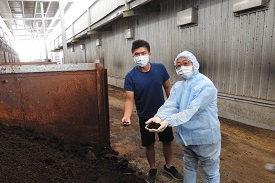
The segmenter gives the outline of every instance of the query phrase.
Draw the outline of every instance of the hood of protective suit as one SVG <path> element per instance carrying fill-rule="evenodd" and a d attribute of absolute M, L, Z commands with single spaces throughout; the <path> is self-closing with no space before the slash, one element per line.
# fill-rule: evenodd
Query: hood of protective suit
<path fill-rule="evenodd" d="M 199 64 L 195 56 L 190 52 L 185 50 L 185 51 L 182 52 L 178 54 L 174 61 L 174 65 L 176 65 L 177 59 L 183 57 L 184 57 L 190 60 L 193 64 L 194 68 L 194 72 L 198 72 L 199 68 Z"/>

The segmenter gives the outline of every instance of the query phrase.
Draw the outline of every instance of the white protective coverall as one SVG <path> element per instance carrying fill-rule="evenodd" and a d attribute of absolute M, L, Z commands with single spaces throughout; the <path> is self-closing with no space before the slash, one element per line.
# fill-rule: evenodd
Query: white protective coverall
<path fill-rule="evenodd" d="M 183 145 L 184 155 L 184 182 L 189 183 L 197 182 L 197 174 L 198 160 L 201 161 L 204 173 L 204 182 L 208 182 L 215 183 L 220 181 L 219 166 L 219 162 L 221 146 L 221 140 L 220 123 L 218 118 L 217 99 L 217 89 L 209 78 L 199 72 L 199 64 L 195 56 L 188 51 L 184 51 L 175 58 L 174 65 L 175 65 L 178 58 L 184 57 L 190 60 L 193 64 L 194 72 L 190 78 L 179 81 L 174 84 L 171 90 L 169 98 L 165 102 L 159 109 L 155 116 L 167 121 L 169 126 L 175 127 L 175 133 L 176 141 Z"/>

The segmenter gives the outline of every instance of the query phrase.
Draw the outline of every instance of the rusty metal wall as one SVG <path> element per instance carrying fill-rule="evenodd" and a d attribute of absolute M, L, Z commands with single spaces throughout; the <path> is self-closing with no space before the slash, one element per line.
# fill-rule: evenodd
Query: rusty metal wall
<path fill-rule="evenodd" d="M 84 71 L 46 72 L 36 73 L 22 73 L 0 74 L 0 122 L 9 126 L 14 125 L 22 126 L 28 128 L 32 128 L 40 132 L 50 133 L 66 141 L 90 144 L 96 147 L 103 148 L 109 146 L 110 141 L 109 130 L 108 100 L 105 99 L 108 95 L 107 88 L 107 71 L 103 68 L 102 64 L 97 64 L 96 70 Z"/>

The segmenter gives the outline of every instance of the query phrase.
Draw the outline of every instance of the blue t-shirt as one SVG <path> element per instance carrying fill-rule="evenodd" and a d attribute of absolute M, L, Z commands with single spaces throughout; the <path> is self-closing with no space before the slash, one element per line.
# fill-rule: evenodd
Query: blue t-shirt
<path fill-rule="evenodd" d="M 148 72 L 141 72 L 137 66 L 127 73 L 124 83 L 124 90 L 129 91 L 134 91 L 134 96 L 137 113 L 139 117 L 153 117 L 156 113 L 158 109 L 164 102 L 164 97 L 162 88 L 165 81 L 167 81 L 170 77 L 164 65 L 160 63 L 151 63 L 150 61 L 151 67 Z"/>

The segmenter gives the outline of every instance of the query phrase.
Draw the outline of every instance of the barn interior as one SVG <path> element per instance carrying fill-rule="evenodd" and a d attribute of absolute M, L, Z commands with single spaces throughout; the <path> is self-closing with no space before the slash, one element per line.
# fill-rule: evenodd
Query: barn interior
<path fill-rule="evenodd" d="M 271 0 L 193 0 L 42 0 L 38 1 L 28 0 L 0 0 L 0 122 L 7 126 L 17 126 L 34 129 L 40 132 L 52 134 L 69 142 L 81 142 L 89 144 L 96 148 L 103 149 L 111 146 L 111 128 L 116 128 L 117 123 L 110 119 L 110 93 L 110 86 L 123 90 L 125 76 L 129 70 L 135 66 L 132 60 L 131 45 L 134 40 L 141 39 L 147 40 L 151 46 L 153 61 L 158 61 L 164 64 L 169 72 L 172 84 L 179 80 L 172 64 L 177 54 L 186 49 L 194 53 L 200 62 L 200 72 L 210 78 L 218 89 L 218 97 L 219 117 L 249 126 L 247 131 L 257 131 L 256 128 L 268 130 L 268 141 L 275 130 L 275 26 L 275 1 Z M 268 157 L 274 155 L 272 147 L 267 148 Z M 268 181 L 272 179 L 268 174 L 264 174 L 267 178 L 262 178 Z M 232 134 L 239 135 L 236 131 L 232 130 Z M 252 176 L 249 180 L 258 178 Z M 254 163 L 251 167 L 257 167 Z M 225 179 L 229 182 L 234 180 Z"/>

